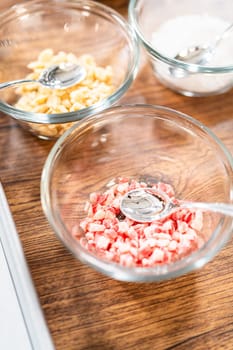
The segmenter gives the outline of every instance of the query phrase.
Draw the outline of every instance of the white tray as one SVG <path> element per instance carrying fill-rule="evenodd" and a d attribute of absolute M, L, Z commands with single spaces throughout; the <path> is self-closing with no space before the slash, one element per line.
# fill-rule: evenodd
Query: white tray
<path fill-rule="evenodd" d="M 55 349 L 53 344 L 42 312 L 32 281 L 20 242 L 1 183 L 0 184 L 0 349 L 9 350 L 50 350 Z"/>

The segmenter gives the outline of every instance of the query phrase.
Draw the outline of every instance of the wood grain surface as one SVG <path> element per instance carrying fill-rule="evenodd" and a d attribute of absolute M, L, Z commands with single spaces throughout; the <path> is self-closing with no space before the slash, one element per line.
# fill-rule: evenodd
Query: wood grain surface
<path fill-rule="evenodd" d="M 72 256 L 55 237 L 43 214 L 40 201 L 40 179 L 43 165 L 54 142 L 40 140 L 26 132 L 8 116 L 0 113 L 0 176 L 8 199 L 40 301 L 57 350 L 131 350 L 184 350 L 188 349 L 203 350 L 233 350 L 233 248 L 232 241 L 209 263 L 202 269 L 179 278 L 165 282 L 142 284 L 119 282 L 104 276 L 83 265 Z M 222 95 L 203 98 L 192 98 L 180 96 L 161 85 L 153 76 L 147 61 L 143 58 L 138 76 L 120 103 L 149 103 L 167 106 L 191 115 L 209 127 L 224 143 L 233 153 L 233 90 Z M 126 15 L 128 2 L 123 0 L 103 1 Z M 0 10 L 18 1 L 0 0 Z"/>

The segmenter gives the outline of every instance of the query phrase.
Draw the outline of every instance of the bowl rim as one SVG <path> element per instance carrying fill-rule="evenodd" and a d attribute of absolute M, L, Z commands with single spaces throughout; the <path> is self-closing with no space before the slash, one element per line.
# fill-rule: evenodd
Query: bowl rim
<path fill-rule="evenodd" d="M 221 227 L 226 233 L 219 241 L 215 241 L 219 238 L 220 223 L 204 245 L 199 250 L 172 264 L 157 266 L 148 268 L 144 267 L 127 267 L 111 262 L 102 260 L 85 250 L 70 234 L 66 229 L 63 223 L 59 220 L 58 224 L 54 218 L 51 207 L 50 190 L 50 177 L 52 173 L 53 164 L 66 141 L 73 133 L 77 128 L 98 118 L 98 114 L 96 114 L 76 123 L 63 134 L 56 142 L 53 146 L 46 160 L 42 171 L 40 188 L 42 209 L 46 217 L 56 236 L 69 251 L 79 260 L 104 274 L 122 281 L 135 282 L 146 282 L 159 281 L 174 278 L 197 269 L 203 266 L 215 256 L 231 238 L 233 233 L 233 218 L 225 217 L 221 220 Z M 229 201 L 233 203 L 233 157 L 230 152 L 221 140 L 207 127 L 199 121 L 188 115 L 174 109 L 164 106 L 148 104 L 125 104 L 111 107 L 99 113 L 106 113 L 117 112 L 113 115 L 118 115 L 118 111 L 138 110 L 142 109 L 150 110 L 158 113 L 165 112 L 171 115 L 175 115 L 183 122 L 187 121 L 200 130 L 205 133 L 206 136 L 213 141 L 225 158 L 225 163 L 230 170 L 229 181 L 231 188 L 229 195 Z M 76 242 L 77 250 L 64 239 L 60 233 L 60 229 L 65 230 L 69 241 Z M 209 248 L 211 244 L 213 245 L 210 251 Z M 166 120 L 172 120 L 167 118 L 163 118 Z"/>
<path fill-rule="evenodd" d="M 154 57 L 163 62 L 170 65 L 175 66 L 193 74 L 198 73 L 212 73 L 216 74 L 225 73 L 233 73 L 233 65 L 223 66 L 208 66 L 200 65 L 192 63 L 186 63 L 171 57 L 162 54 L 158 51 L 154 49 L 149 41 L 144 38 L 143 32 L 137 20 L 137 6 L 140 0 L 130 0 L 128 8 L 129 21 L 136 33 L 139 39 L 149 54 L 150 56 Z"/>
<path fill-rule="evenodd" d="M 66 7 L 69 5 L 73 5 L 78 8 L 82 8 L 88 11 L 98 10 L 100 14 L 104 13 L 106 17 L 111 19 L 117 26 L 121 27 L 122 31 L 127 34 L 128 42 L 130 44 L 129 48 L 131 55 L 130 63 L 124 80 L 121 84 L 112 94 L 100 101 L 90 106 L 77 111 L 62 113 L 46 114 L 48 113 L 37 113 L 18 109 L 9 104 L 4 102 L 0 98 L 0 111 L 1 111 L 20 121 L 43 124 L 57 124 L 69 122 L 74 122 L 82 119 L 85 117 L 104 110 L 118 101 L 128 89 L 136 77 L 138 71 L 140 58 L 140 50 L 137 36 L 134 30 L 123 16 L 115 10 L 108 6 L 92 0 L 59 0 L 59 3 L 55 0 L 49 0 L 49 4 L 47 0 L 31 0 L 19 3 L 8 8 L 0 14 L 0 28 L 3 24 L 3 19 L 6 19 L 16 12 L 20 16 L 24 16 L 27 9 L 26 7 L 35 6 L 35 11 L 43 7 L 43 3 L 51 7 L 55 6 L 59 7 Z"/>

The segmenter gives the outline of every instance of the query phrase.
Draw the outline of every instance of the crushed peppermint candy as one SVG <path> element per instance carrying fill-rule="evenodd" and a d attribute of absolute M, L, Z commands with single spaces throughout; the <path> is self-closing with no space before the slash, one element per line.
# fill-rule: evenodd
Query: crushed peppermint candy
<path fill-rule="evenodd" d="M 140 188 L 150 187 L 166 193 L 172 200 L 176 200 L 174 191 L 171 185 L 160 182 L 153 184 L 149 184 L 132 179 L 124 178 L 119 178 L 117 182 L 113 183 L 107 190 L 101 193 L 91 193 L 89 200 L 85 207 L 87 215 L 79 224 L 83 232 L 81 236 L 75 230 L 73 233 L 74 237 L 79 241 L 82 246 L 90 252 L 100 257 L 127 267 L 151 267 L 174 262 L 188 255 L 198 249 L 201 243 L 200 238 L 200 233 L 203 226 L 203 218 L 201 210 L 179 209 L 165 218 L 153 221 L 149 223 L 142 223 L 134 221 L 126 217 L 121 213 L 120 204 L 122 197 L 129 191 Z"/>

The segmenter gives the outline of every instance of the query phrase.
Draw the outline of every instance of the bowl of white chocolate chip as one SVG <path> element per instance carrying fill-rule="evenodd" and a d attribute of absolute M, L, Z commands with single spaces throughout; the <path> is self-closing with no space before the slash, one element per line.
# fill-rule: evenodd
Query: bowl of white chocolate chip
<path fill-rule="evenodd" d="M 128 89 L 135 77 L 138 64 L 138 46 L 133 32 L 123 17 L 111 8 L 94 1 L 58 1 L 33 0 L 18 4 L 1 13 L 0 30 L 1 41 L 0 54 L 0 110 L 14 118 L 25 128 L 33 134 L 43 139 L 56 139 L 75 122 L 115 104 Z M 75 74 L 80 72 L 77 68 L 82 70 L 81 77 L 75 80 Z M 70 67 L 76 67 L 73 71 Z"/>

